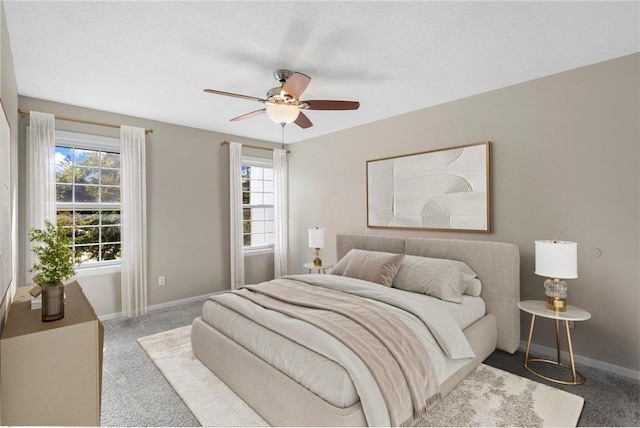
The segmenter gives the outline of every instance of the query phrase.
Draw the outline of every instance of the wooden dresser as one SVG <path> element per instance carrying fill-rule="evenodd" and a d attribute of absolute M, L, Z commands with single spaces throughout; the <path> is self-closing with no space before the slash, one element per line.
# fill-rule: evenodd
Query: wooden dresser
<path fill-rule="evenodd" d="M 73 282 L 65 286 L 66 300 L 64 319 L 46 323 L 41 321 L 41 310 L 30 310 L 29 287 L 21 287 L 17 289 L 0 341 L 1 425 L 100 426 L 102 367 L 104 329 L 78 283 Z"/>

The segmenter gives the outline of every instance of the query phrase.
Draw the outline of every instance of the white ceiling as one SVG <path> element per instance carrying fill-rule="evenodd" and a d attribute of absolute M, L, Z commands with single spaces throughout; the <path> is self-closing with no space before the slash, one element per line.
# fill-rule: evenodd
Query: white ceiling
<path fill-rule="evenodd" d="M 284 131 L 287 144 L 514 84 L 640 51 L 640 2 L 455 2 L 285 1 L 281 2 L 209 1 L 133 1 L 42 2 L 4 1 L 19 94 L 48 100 L 269 141 L 280 142 L 281 129 L 265 115 L 233 123 L 229 119 L 263 107 L 260 103 L 203 93 L 204 87 L 263 98 L 270 87 L 278 86 L 271 73 L 280 68 L 301 72 L 313 77 L 302 99 L 340 99 L 361 101 L 357 111 L 306 111 L 314 126 L 305 130 L 289 124 Z"/>

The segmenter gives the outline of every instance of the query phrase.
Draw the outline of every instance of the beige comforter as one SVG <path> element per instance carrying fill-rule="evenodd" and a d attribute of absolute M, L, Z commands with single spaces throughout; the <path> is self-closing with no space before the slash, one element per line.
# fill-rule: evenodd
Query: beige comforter
<path fill-rule="evenodd" d="M 422 415 L 427 406 L 437 398 L 437 383 L 425 349 L 420 342 L 392 311 L 384 310 L 381 301 L 400 307 L 420 318 L 438 341 L 445 352 L 454 358 L 470 358 L 473 354 L 461 331 L 452 326 L 450 319 L 437 311 L 426 311 L 423 307 L 415 308 L 410 295 L 401 295 L 383 287 L 362 287 L 357 280 L 348 281 L 327 275 L 305 275 L 276 280 L 256 286 L 251 286 L 239 291 L 213 296 L 211 300 L 240 313 L 247 312 L 243 302 L 249 300 L 263 307 L 313 324 L 350 348 L 364 364 L 355 362 L 339 353 L 327 356 L 326 345 L 315 347 L 327 357 L 335 360 L 348 370 L 360 397 L 369 425 L 399 425 L 410 424 Z M 314 341 L 326 339 L 307 334 L 304 345 L 314 350 Z M 298 332 L 287 331 L 288 327 L 279 325 L 278 332 L 286 337 L 294 337 Z M 260 322 L 272 329 L 277 323 L 265 319 Z M 435 312 L 431 318 L 422 312 Z M 363 368 L 371 372 L 364 375 Z M 381 402 L 385 408 L 383 412 L 380 408 Z M 367 298 L 354 297 L 349 294 Z"/>

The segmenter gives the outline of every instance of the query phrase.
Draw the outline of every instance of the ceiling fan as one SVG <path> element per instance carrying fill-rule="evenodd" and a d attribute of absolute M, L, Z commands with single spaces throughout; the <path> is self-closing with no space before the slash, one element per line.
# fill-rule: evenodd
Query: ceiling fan
<path fill-rule="evenodd" d="M 204 89 L 204 92 L 255 101 L 265 104 L 267 107 L 230 119 L 232 121 L 239 121 L 266 113 L 275 122 L 283 126 L 292 122 L 302 128 L 308 128 L 314 125 L 301 110 L 355 110 L 359 108 L 359 102 L 355 101 L 327 100 L 300 100 L 299 98 L 310 82 L 311 78 L 305 74 L 282 69 L 274 71 L 273 76 L 282 85 L 269 89 L 265 99 L 211 89 Z"/>

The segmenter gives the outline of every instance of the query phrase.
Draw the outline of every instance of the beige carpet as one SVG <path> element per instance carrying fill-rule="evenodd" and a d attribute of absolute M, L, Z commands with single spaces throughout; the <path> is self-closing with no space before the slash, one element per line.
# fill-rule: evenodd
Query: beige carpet
<path fill-rule="evenodd" d="M 524 426 L 528 427 L 543 426 L 576 426 L 584 402 L 583 398 L 482 364 L 439 404 L 421 424 L 425 426 Z M 268 426 L 268 424 L 198 360 L 193 355 L 190 344 L 190 326 L 188 326 L 137 339 L 142 347 L 203 426 Z"/>

